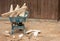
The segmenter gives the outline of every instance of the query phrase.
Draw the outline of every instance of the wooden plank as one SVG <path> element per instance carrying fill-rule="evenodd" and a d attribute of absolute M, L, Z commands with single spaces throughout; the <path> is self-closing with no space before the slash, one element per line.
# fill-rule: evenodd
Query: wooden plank
<path fill-rule="evenodd" d="M 33 4 L 34 12 L 33 10 L 34 16 L 34 18 L 38 18 L 38 14 L 37 11 L 38 13 L 37 6 L 37 0 L 33 0 L 34 3 Z"/>
<path fill-rule="evenodd" d="M 28 1 L 30 2 L 30 9 L 31 15 L 29 15 L 33 18 L 37 18 L 37 0 L 32 0 Z"/>
<path fill-rule="evenodd" d="M 58 2 L 58 20 L 60 20 L 60 0 Z"/>
<path fill-rule="evenodd" d="M 47 12 L 46 14 L 47 8 L 47 1 L 45 0 L 41 0 L 41 18 L 47 18 Z"/>
<path fill-rule="evenodd" d="M 0 14 L 1 14 L 1 0 L 0 1 Z M 1 15 L 0 15 L 0 16 L 1 16 Z"/>
<path fill-rule="evenodd" d="M 41 0 L 36 0 L 38 1 L 37 6 L 37 17 L 40 18 L 41 18 Z"/>
<path fill-rule="evenodd" d="M 31 2 L 35 0 L 30 0 L 30 10 L 31 14 L 30 17 L 33 18 L 34 16 L 34 6 L 33 8 L 34 3 L 33 5 L 34 2 Z"/>
<path fill-rule="evenodd" d="M 48 3 L 48 19 L 57 19 L 58 11 L 58 0 L 49 0 Z"/>
<path fill-rule="evenodd" d="M 41 18 L 48 19 L 56 19 L 57 18 L 58 10 L 58 0 L 41 0 Z"/>
<path fill-rule="evenodd" d="M 33 6 L 31 2 L 33 0 L 29 0 L 28 2 L 29 14 L 29 18 L 32 18 L 33 10 Z"/>

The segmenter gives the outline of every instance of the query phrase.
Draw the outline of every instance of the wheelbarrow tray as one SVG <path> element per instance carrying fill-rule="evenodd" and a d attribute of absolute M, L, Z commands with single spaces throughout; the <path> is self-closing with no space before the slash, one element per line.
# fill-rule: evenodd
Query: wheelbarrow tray
<path fill-rule="evenodd" d="M 26 17 L 22 17 L 18 16 L 19 17 L 9 17 L 11 23 L 12 22 L 25 22 L 26 21 Z"/>

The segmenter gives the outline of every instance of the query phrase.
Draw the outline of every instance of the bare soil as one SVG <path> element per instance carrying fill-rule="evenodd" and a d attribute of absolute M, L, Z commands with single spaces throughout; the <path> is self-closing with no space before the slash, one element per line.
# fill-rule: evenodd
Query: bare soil
<path fill-rule="evenodd" d="M 40 30 L 41 30 L 41 33 L 37 36 L 39 37 L 36 37 L 32 36 L 29 40 L 29 36 L 27 36 L 21 37 L 23 38 L 19 40 L 18 36 L 20 33 L 21 32 L 15 33 L 13 34 L 17 37 L 13 38 L 11 34 L 9 37 L 8 37 L 3 34 L 4 31 L 11 31 L 11 23 L 8 21 L 0 21 L 0 41 L 60 41 L 60 22 L 54 21 L 39 21 L 31 20 L 33 21 L 30 20 L 24 23 L 27 30 L 33 29 Z M 35 40 L 35 38 L 36 38 L 36 39 Z"/>

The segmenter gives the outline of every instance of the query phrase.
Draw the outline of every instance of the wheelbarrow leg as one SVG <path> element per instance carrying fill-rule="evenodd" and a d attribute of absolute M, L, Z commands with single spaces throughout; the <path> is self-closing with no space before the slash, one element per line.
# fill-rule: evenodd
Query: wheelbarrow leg
<path fill-rule="evenodd" d="M 14 28 L 12 26 L 11 34 L 15 33 L 14 32 Z"/>
<path fill-rule="evenodd" d="M 24 29 L 23 33 L 26 34 L 26 30 Z"/>
<path fill-rule="evenodd" d="M 11 36 L 14 32 L 14 27 L 12 23 L 11 34 Z"/>
<path fill-rule="evenodd" d="M 26 30 L 24 25 L 23 33 L 26 34 Z"/>

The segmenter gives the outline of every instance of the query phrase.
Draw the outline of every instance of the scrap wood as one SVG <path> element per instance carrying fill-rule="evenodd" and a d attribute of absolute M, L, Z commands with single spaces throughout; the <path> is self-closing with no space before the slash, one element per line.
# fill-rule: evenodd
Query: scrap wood
<path fill-rule="evenodd" d="M 16 10 L 14 11 L 19 10 L 20 6 L 19 7 L 18 3 L 15 9 Z"/>
<path fill-rule="evenodd" d="M 9 17 L 14 17 L 14 15 L 18 12 L 14 11 L 16 12 L 10 14 Z"/>
<path fill-rule="evenodd" d="M 14 11 L 13 10 L 13 4 L 11 4 L 10 8 L 10 12 Z"/>
<path fill-rule="evenodd" d="M 13 11 L 13 5 L 11 3 L 10 10 L 10 11 L 1 15 L 1 16 L 5 17 L 4 16 L 8 17 Z"/>
<path fill-rule="evenodd" d="M 17 37 L 14 35 L 12 35 L 13 39 L 15 39 Z"/>
<path fill-rule="evenodd" d="M 17 11 L 15 10 L 19 10 L 20 8 L 20 7 L 17 3 L 17 5 L 14 11 L 15 11 L 15 12 L 10 15 L 9 17 L 14 17 L 15 14 L 17 14 Z"/>
<path fill-rule="evenodd" d="M 20 16 L 24 16 L 26 10 L 22 9 L 19 11 L 18 11 L 16 15 L 15 16 L 15 17 Z"/>
<path fill-rule="evenodd" d="M 25 34 L 20 34 L 19 37 L 20 40 L 24 35 Z"/>
<path fill-rule="evenodd" d="M 16 11 L 8 12 L 0 15 L 3 17 L 5 16 L 8 17 L 12 14 L 18 11 L 17 9 Z"/>
<path fill-rule="evenodd" d="M 3 17 L 9 17 L 9 15 L 13 12 L 8 12 L 0 15 Z"/>
<path fill-rule="evenodd" d="M 28 34 L 32 32 L 34 30 L 30 30 L 26 32 Z"/>
<path fill-rule="evenodd" d="M 10 36 L 9 31 L 5 31 L 3 32 L 4 36 L 9 37 Z"/>
<path fill-rule="evenodd" d="M 37 32 L 33 32 L 33 34 L 36 38 L 37 37 L 39 32 L 35 31 Z"/>
<path fill-rule="evenodd" d="M 36 38 L 41 31 L 39 30 L 30 30 L 25 33 L 29 34 L 27 33 L 33 33 L 33 34 Z"/>
<path fill-rule="evenodd" d="M 19 14 L 19 16 L 24 16 L 26 11 L 27 11 L 27 6 L 23 6 L 25 7 L 21 9 L 24 11 L 20 12 L 22 13 L 18 12 Z"/>
<path fill-rule="evenodd" d="M 26 11 L 22 12 L 18 15 L 24 17 L 25 13 L 25 12 Z"/>
<path fill-rule="evenodd" d="M 20 9 L 18 4 L 15 9 L 14 11 L 13 9 L 13 5 L 11 5 L 10 10 L 10 11 L 1 15 L 3 17 L 17 17 L 19 14 L 19 16 L 24 16 L 25 13 L 23 12 L 25 12 L 27 8 L 26 4 L 25 2 L 21 8 Z M 24 14 L 23 15 L 23 13 L 24 13 Z M 22 15 L 20 15 L 20 14 L 21 14 Z"/>
<path fill-rule="evenodd" d="M 19 11 L 17 11 L 17 14 L 15 15 L 16 18 L 18 15 L 20 16 L 25 14 L 24 12 L 27 10 L 27 7 L 25 3 L 24 4 L 20 9 Z M 20 14 L 22 14 L 20 15 Z M 24 14 L 23 14 L 24 13 Z"/>
<path fill-rule="evenodd" d="M 10 15 L 10 17 L 17 17 L 19 14 L 20 16 L 25 14 L 26 13 L 23 14 L 23 12 L 25 12 L 27 8 L 27 7 L 25 2 L 21 8 L 20 9 L 18 4 L 15 9 L 16 12 Z M 20 14 L 21 14 L 22 15 L 20 15 Z"/>
<path fill-rule="evenodd" d="M 30 30 L 25 33 L 36 32 L 42 32 L 39 30 Z"/>
<path fill-rule="evenodd" d="M 20 8 L 20 10 L 18 10 L 16 14 L 13 16 L 16 17 L 20 14 L 22 14 L 20 13 L 24 11 L 25 10 Z"/>

